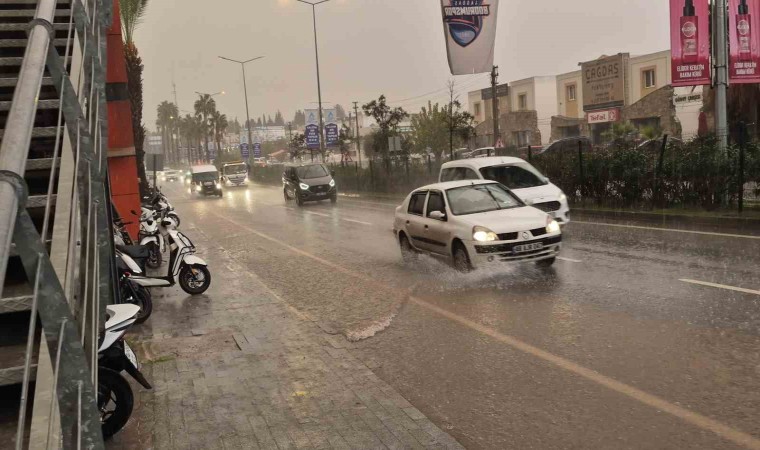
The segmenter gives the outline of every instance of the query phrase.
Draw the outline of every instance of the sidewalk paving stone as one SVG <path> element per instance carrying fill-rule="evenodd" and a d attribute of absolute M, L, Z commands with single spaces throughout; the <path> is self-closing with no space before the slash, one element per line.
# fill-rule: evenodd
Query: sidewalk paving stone
<path fill-rule="evenodd" d="M 207 294 L 195 297 L 187 296 L 177 288 L 155 291 L 153 316 L 144 325 L 134 327 L 127 336 L 143 365 L 142 370 L 155 389 L 148 391 L 130 380 L 136 399 L 132 417 L 126 427 L 107 444 L 108 450 L 141 448 L 162 449 L 387 449 L 462 448 L 452 437 L 437 427 L 409 402 L 352 354 L 353 345 L 341 336 L 327 334 L 315 323 L 278 299 L 247 269 L 239 266 L 232 257 L 206 240 L 203 234 L 187 230 L 209 264 L 214 280 Z"/>

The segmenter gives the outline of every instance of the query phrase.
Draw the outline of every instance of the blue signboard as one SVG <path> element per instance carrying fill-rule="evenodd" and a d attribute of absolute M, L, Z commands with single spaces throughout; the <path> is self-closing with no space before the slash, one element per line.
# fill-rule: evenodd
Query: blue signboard
<path fill-rule="evenodd" d="M 261 156 L 261 144 L 257 142 L 253 144 L 253 151 L 254 157 L 258 157 L 257 158 Z"/>
<path fill-rule="evenodd" d="M 311 149 L 318 148 L 320 147 L 319 126 L 315 124 L 308 124 L 305 128 L 305 134 L 306 146 Z"/>
<path fill-rule="evenodd" d="M 248 159 L 250 155 L 249 150 L 248 144 L 246 143 L 240 144 L 241 156 L 244 159 Z"/>
<path fill-rule="evenodd" d="M 339 134 L 338 125 L 335 123 L 329 123 L 325 125 L 326 143 L 327 146 L 337 146 L 339 143 Z"/>

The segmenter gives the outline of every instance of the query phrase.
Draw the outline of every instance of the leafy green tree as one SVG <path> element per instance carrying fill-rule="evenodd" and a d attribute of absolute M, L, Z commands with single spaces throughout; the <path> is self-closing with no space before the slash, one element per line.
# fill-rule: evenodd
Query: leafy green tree
<path fill-rule="evenodd" d="M 371 143 L 371 147 L 376 154 L 388 154 L 388 138 L 397 135 L 397 125 L 409 114 L 400 107 L 393 108 L 387 105 L 386 96 L 382 95 L 377 99 L 361 106 L 363 111 L 367 116 L 373 117 L 378 126 L 378 131 L 375 132 Z"/>
<path fill-rule="evenodd" d="M 203 153 L 207 162 L 211 159 L 208 151 L 209 143 L 209 135 L 212 131 L 212 127 L 210 122 L 210 118 L 216 110 L 216 104 L 213 98 L 208 94 L 201 94 L 199 99 L 195 101 L 194 106 L 196 115 L 201 117 L 203 124 L 202 128 L 204 139 L 204 146 Z"/>
<path fill-rule="evenodd" d="M 225 131 L 229 125 L 225 114 L 222 114 L 218 111 L 213 111 L 210 117 L 211 130 L 213 134 L 215 141 L 217 150 L 217 154 L 221 154 L 222 147 L 221 143 Z"/>
<path fill-rule="evenodd" d="M 175 104 L 167 101 L 164 101 L 157 106 L 157 118 L 156 125 L 161 134 L 162 138 L 163 153 L 167 161 L 175 162 L 178 160 L 173 139 L 174 130 L 176 122 L 179 116 L 179 110 Z"/>
<path fill-rule="evenodd" d="M 148 184 L 144 163 L 144 152 L 145 128 L 142 121 L 143 101 L 143 82 L 142 75 L 144 68 L 143 63 L 133 39 L 134 33 L 146 13 L 148 0 L 121 0 L 120 5 L 122 35 L 124 43 L 124 51 L 126 67 L 128 91 L 131 109 L 133 134 L 138 174 L 140 181 L 139 187 L 142 193 L 147 192 Z"/>
<path fill-rule="evenodd" d="M 342 121 L 347 117 L 345 109 L 340 104 L 336 104 L 335 107 L 336 115 L 336 119 L 340 121 Z"/>
<path fill-rule="evenodd" d="M 283 126 L 285 125 L 283 116 L 282 115 L 280 111 L 278 110 L 275 116 L 275 120 L 274 118 L 275 125 L 279 126 Z"/>
<path fill-rule="evenodd" d="M 305 126 L 306 116 L 305 117 L 305 112 L 301 110 L 297 110 L 295 113 L 293 121 L 293 126 L 299 127 L 300 126 Z"/>
<path fill-rule="evenodd" d="M 289 145 L 290 149 L 291 159 L 294 159 L 302 155 L 306 148 L 306 141 L 304 133 L 294 133 Z"/>

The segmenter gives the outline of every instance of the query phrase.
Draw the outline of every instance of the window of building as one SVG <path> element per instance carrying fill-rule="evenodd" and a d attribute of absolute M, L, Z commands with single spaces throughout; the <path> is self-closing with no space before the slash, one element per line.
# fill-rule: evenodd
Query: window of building
<path fill-rule="evenodd" d="M 523 111 L 528 109 L 527 94 L 519 94 L 518 99 L 518 110 Z"/>
<path fill-rule="evenodd" d="M 524 147 L 530 144 L 530 131 L 520 131 L 512 133 L 517 146 L 520 147 Z"/>
<path fill-rule="evenodd" d="M 474 103 L 474 116 L 478 117 L 481 113 L 481 105 L 478 101 L 478 103 Z"/>
<path fill-rule="evenodd" d="M 576 84 L 566 85 L 566 101 L 570 102 L 571 101 L 575 101 L 576 99 Z"/>
<path fill-rule="evenodd" d="M 656 73 L 654 68 L 650 69 L 646 69 L 642 71 L 642 76 L 643 84 L 645 89 L 654 88 L 656 85 Z"/>

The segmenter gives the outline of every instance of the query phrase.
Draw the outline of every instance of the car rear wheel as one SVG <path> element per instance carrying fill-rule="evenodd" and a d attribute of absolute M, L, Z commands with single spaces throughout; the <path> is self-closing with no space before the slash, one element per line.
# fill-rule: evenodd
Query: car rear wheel
<path fill-rule="evenodd" d="M 297 206 L 302 207 L 304 203 L 300 196 L 296 193 L 296 197 L 295 198 Z"/>
<path fill-rule="evenodd" d="M 399 240 L 401 254 L 402 258 L 405 263 L 409 263 L 415 261 L 418 257 L 416 250 L 412 247 L 410 242 L 406 235 L 402 234 Z"/>
<path fill-rule="evenodd" d="M 454 268 L 458 271 L 463 273 L 467 273 L 471 271 L 472 267 L 466 248 L 459 242 L 454 249 L 453 258 L 453 262 Z"/>

